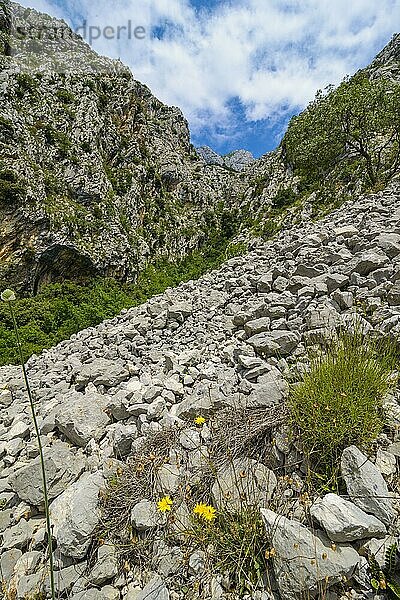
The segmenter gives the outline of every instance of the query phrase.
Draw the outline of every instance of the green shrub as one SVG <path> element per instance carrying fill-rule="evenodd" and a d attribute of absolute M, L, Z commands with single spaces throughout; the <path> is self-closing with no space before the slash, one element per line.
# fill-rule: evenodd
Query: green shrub
<path fill-rule="evenodd" d="M 27 93 L 31 94 L 35 94 L 38 88 L 38 84 L 36 80 L 31 76 L 25 73 L 21 73 L 16 76 L 17 83 L 17 87 L 16 94 L 19 99 L 22 99 L 25 95 Z"/>
<path fill-rule="evenodd" d="M 60 99 L 63 104 L 69 104 L 73 103 L 76 99 L 75 95 L 71 92 L 65 89 L 58 89 L 56 93 L 57 97 Z"/>
<path fill-rule="evenodd" d="M 66 158 L 70 156 L 73 148 L 73 144 L 67 135 L 62 131 L 58 130 L 50 124 L 40 121 L 36 121 L 33 127 L 34 132 L 42 130 L 47 147 L 48 146 L 55 146 L 60 153 L 61 157 Z"/>
<path fill-rule="evenodd" d="M 364 180 L 364 187 L 373 186 L 382 181 L 387 182 L 398 169 L 400 160 L 400 85 L 385 79 L 371 81 L 365 74 L 359 74 L 350 79 L 345 79 L 337 89 L 330 87 L 325 92 L 319 91 L 316 98 L 302 114 L 292 119 L 282 142 L 287 161 L 293 166 L 296 174 L 301 176 L 307 185 L 321 185 L 327 176 L 334 176 L 337 181 L 347 184 L 354 179 L 360 180 L 360 173 Z"/>
<path fill-rule="evenodd" d="M 0 172 L 0 204 L 4 203 L 5 204 L 14 203 L 18 202 L 24 198 L 26 192 L 26 188 L 24 184 L 19 181 L 17 174 L 9 170 L 5 170 Z"/>
<path fill-rule="evenodd" d="M 11 140 L 15 133 L 13 124 L 11 120 L 7 119 L 4 117 L 0 116 L 0 128 L 1 136 L 3 140 L 7 141 Z"/>
<path fill-rule="evenodd" d="M 393 385 L 390 375 L 396 364 L 397 359 L 395 349 L 389 344 L 385 345 L 369 342 L 360 334 L 344 333 L 311 361 L 310 371 L 304 375 L 300 383 L 293 386 L 289 400 L 290 422 L 294 435 L 298 436 L 305 454 L 309 460 L 312 473 L 324 483 L 336 483 L 336 475 L 341 454 L 344 448 L 352 444 L 366 446 L 375 439 L 383 428 L 382 400 Z"/>
<path fill-rule="evenodd" d="M 273 208 L 278 209 L 282 209 L 292 205 L 297 199 L 297 195 L 292 189 L 288 188 L 280 188 L 274 197 L 272 203 Z"/>
<path fill-rule="evenodd" d="M 251 231 L 254 236 L 258 236 L 265 240 L 269 239 L 279 231 L 279 227 L 277 223 L 273 219 L 269 218 L 260 219 L 260 220 L 254 224 Z"/>

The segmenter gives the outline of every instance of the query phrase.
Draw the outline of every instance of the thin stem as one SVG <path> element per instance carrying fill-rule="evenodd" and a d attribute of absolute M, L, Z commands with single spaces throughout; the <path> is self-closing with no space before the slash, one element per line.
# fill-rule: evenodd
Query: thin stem
<path fill-rule="evenodd" d="M 47 534 L 48 538 L 48 548 L 50 571 L 50 585 L 52 597 L 52 600 L 55 600 L 55 593 L 54 570 L 53 558 L 52 535 L 50 517 L 46 475 L 43 449 L 41 441 L 34 403 L 26 370 L 21 340 L 20 338 L 19 331 L 11 302 L 9 302 L 10 311 L 17 340 L 17 345 L 25 383 L 31 408 L 32 416 L 38 444 L 42 475 L 45 513 Z"/>

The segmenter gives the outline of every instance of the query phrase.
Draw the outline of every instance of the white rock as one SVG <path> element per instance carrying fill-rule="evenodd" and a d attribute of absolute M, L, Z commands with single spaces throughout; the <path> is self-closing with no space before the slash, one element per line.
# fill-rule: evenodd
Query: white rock
<path fill-rule="evenodd" d="M 73 484 L 60 496 L 52 503 L 50 509 L 54 535 L 59 549 L 65 556 L 77 559 L 84 558 L 91 542 L 91 536 L 100 519 L 100 510 L 98 504 L 99 492 L 105 485 L 105 481 L 100 471 L 92 474 L 84 473 L 77 482 Z"/>
<path fill-rule="evenodd" d="M 328 587 L 341 580 L 343 576 L 350 577 L 359 561 L 359 554 L 350 546 L 338 546 L 334 551 L 329 544 L 329 540 L 326 544 L 300 523 L 294 520 L 290 520 L 267 509 L 260 509 L 271 546 L 275 549 L 274 570 L 281 597 L 287 600 L 299 600 L 299 598 L 318 595 L 319 591 Z"/>
<path fill-rule="evenodd" d="M 131 515 L 131 521 L 133 526 L 139 531 L 144 531 L 165 525 L 166 521 L 166 514 L 159 512 L 155 503 L 145 499 L 138 503 L 132 508 Z"/>
<path fill-rule="evenodd" d="M 350 498 L 356 505 L 367 513 L 372 514 L 387 525 L 393 522 L 395 518 L 395 513 L 392 505 L 392 501 L 385 481 L 381 473 L 375 465 L 355 446 L 350 446 L 343 451 L 341 462 L 341 472 L 347 488 Z"/>
<path fill-rule="evenodd" d="M 369 515 L 352 503 L 333 493 L 329 493 L 322 498 L 316 500 L 310 509 L 311 516 L 319 522 L 324 528 L 328 536 L 332 541 L 341 542 L 348 542 L 371 537 L 376 537 L 385 535 L 386 531 L 385 525 L 373 516 Z"/>

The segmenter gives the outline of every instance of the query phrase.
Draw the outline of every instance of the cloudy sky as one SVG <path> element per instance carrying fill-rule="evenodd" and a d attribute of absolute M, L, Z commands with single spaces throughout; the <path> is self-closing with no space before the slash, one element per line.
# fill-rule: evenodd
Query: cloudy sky
<path fill-rule="evenodd" d="M 207 144 L 223 154 L 241 147 L 251 150 L 256 156 L 276 147 L 291 115 L 298 113 L 314 96 L 317 89 L 340 82 L 343 77 L 366 65 L 400 27 L 400 1 L 394 0 L 236 0 L 20 0 L 21 4 L 64 18 L 74 29 L 86 23 L 86 27 L 124 26 L 131 20 L 131 28 L 144 27 L 146 31 L 145 39 L 127 39 L 126 35 L 107 40 L 103 34 L 91 44 L 100 53 L 120 59 L 130 66 L 136 78 L 149 85 L 154 94 L 167 104 L 180 106 L 190 123 L 193 144 Z"/>

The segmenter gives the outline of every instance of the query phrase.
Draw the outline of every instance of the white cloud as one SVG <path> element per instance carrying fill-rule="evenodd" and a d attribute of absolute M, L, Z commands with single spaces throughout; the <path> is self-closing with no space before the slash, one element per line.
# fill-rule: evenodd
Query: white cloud
<path fill-rule="evenodd" d="M 195 11 L 188 0 L 99 0 L 65 0 L 63 9 L 59 0 L 22 0 L 23 4 L 78 22 L 85 17 L 89 23 L 107 25 L 124 25 L 130 18 L 134 24 L 163 27 L 164 35 L 142 42 L 110 41 L 102 39 L 94 44 L 95 49 L 110 56 L 119 57 L 132 68 L 135 77 L 147 84 L 160 99 L 169 104 L 180 106 L 189 120 L 195 135 L 206 129 L 218 139 L 233 135 L 236 126 L 244 127 L 230 107 L 233 100 L 240 101 L 247 120 L 275 119 L 285 111 L 289 113 L 301 109 L 313 98 L 316 90 L 330 83 L 338 83 L 344 75 L 364 66 L 393 34 L 393 24 L 400 21 L 400 2 L 392 0 L 317 0 L 233 0 L 218 3 L 212 10 Z"/>

